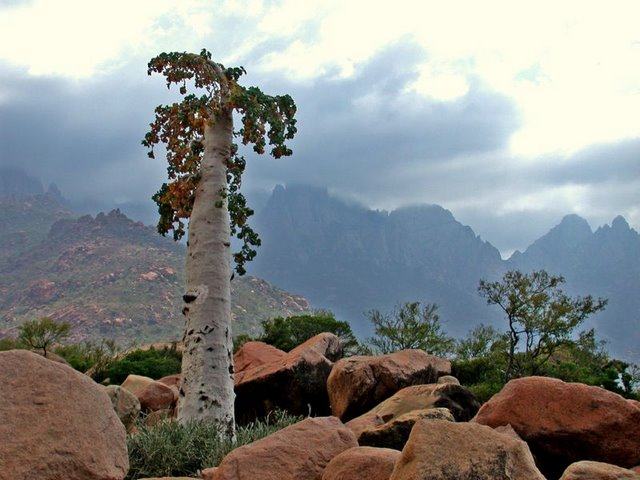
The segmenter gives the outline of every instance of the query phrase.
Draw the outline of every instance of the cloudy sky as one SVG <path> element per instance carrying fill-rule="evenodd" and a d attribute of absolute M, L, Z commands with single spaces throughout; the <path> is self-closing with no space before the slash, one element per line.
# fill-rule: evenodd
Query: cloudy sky
<path fill-rule="evenodd" d="M 640 228 L 640 3 L 636 1 L 404 1 L 384 2 L 348 0 L 234 1 L 94 0 L 0 0 L 0 165 L 20 165 L 46 182 L 55 181 L 67 196 L 85 205 L 127 205 L 140 216 L 154 208 L 148 199 L 162 181 L 166 169 L 161 160 L 149 160 L 140 144 L 155 105 L 173 100 L 160 77 L 146 77 L 147 59 L 162 51 L 208 49 L 224 64 L 246 66 L 245 84 L 257 84 L 270 93 L 291 93 L 299 107 L 299 128 L 292 158 L 277 160 L 250 156 L 246 188 L 266 191 L 278 183 L 310 183 L 376 208 L 392 209 L 405 204 L 438 203 L 506 254 L 527 245 L 569 213 L 579 213 L 595 227 L 622 213 L 633 227 Z"/>

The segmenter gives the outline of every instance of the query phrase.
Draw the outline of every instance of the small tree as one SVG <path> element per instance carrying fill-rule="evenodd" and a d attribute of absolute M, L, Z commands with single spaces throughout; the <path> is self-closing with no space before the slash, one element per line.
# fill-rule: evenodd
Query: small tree
<path fill-rule="evenodd" d="M 420 302 L 409 302 L 395 308 L 391 314 L 386 314 L 376 310 L 371 310 L 367 315 L 374 327 L 374 336 L 368 340 L 374 350 L 384 354 L 406 349 L 422 349 L 432 354 L 442 356 L 452 352 L 454 345 L 454 340 L 445 334 L 441 326 L 436 304 L 425 304 L 422 308 Z"/>
<path fill-rule="evenodd" d="M 468 333 L 467 337 L 458 341 L 456 349 L 456 355 L 459 360 L 468 360 L 488 356 L 495 348 L 497 344 L 502 344 L 504 336 L 496 331 L 494 327 L 481 324 L 474 328 Z"/>
<path fill-rule="evenodd" d="M 202 50 L 200 54 L 181 52 L 163 53 L 149 61 L 148 74 L 158 73 L 164 76 L 168 87 L 176 83 L 182 96 L 181 102 L 156 107 L 154 120 L 142 143 L 149 148 L 149 157 L 154 158 L 154 145 L 165 143 L 169 179 L 154 196 L 160 215 L 158 230 L 162 235 L 172 232 L 175 240 L 182 238 L 188 221 L 188 235 L 186 265 L 186 288 L 183 312 L 186 317 L 182 370 L 184 377 L 178 401 L 178 421 L 185 423 L 193 419 L 213 420 L 230 439 L 234 437 L 234 382 L 230 300 L 231 258 L 235 260 L 237 274 L 245 274 L 245 264 L 255 256 L 259 238 L 246 221 L 253 213 L 239 189 L 246 162 L 238 153 L 237 138 L 245 145 L 251 144 L 256 153 L 263 154 L 269 144 L 271 156 L 278 158 L 292 153 L 286 144 L 296 133 L 296 107 L 290 95 L 276 96 L 265 95 L 258 87 L 243 87 L 238 81 L 245 72 L 242 67 L 228 68 L 214 61 L 208 51 Z M 231 234 L 243 242 L 239 252 L 231 254 Z M 238 114 L 241 126 L 240 130 L 234 130 L 234 113 Z"/>
<path fill-rule="evenodd" d="M 47 357 L 47 350 L 53 345 L 58 343 L 69 335 L 71 329 L 70 324 L 63 322 L 59 323 L 48 317 L 44 317 L 40 319 L 24 322 L 19 328 L 19 341 L 23 344 L 34 350 L 42 350 L 44 356 Z"/>
<path fill-rule="evenodd" d="M 504 311 L 508 324 L 508 350 L 507 364 L 504 375 L 505 381 L 519 376 L 536 375 L 552 356 L 560 346 L 569 343 L 575 330 L 590 315 L 604 309 L 607 303 L 606 299 L 595 299 L 591 296 L 571 298 L 564 293 L 560 287 L 565 281 L 563 277 L 550 275 L 544 269 L 527 274 L 517 271 L 509 271 L 503 277 L 502 281 L 490 282 L 481 280 L 478 293 L 486 299 L 488 304 L 498 306 Z"/>

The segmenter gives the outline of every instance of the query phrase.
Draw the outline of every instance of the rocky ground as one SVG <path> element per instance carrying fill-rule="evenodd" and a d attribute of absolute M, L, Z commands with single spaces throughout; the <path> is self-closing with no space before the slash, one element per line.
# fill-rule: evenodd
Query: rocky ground
<path fill-rule="evenodd" d="M 449 361 L 412 349 L 385 355 L 342 358 L 339 338 L 324 332 L 287 353 L 260 342 L 248 342 L 235 354 L 237 418 L 242 424 L 261 417 L 277 408 L 308 418 L 229 453 L 217 467 L 200 472 L 204 480 L 502 480 L 593 480 L 640 479 L 640 404 L 600 388 L 539 377 L 530 377 L 511 381 L 482 407 L 472 393 L 451 376 Z M 18 479 L 123 480 L 129 467 L 125 435 L 136 435 L 137 421 L 142 412 L 147 423 L 172 422 L 181 382 L 180 374 L 156 380 L 130 375 L 121 386 L 102 386 L 67 366 L 27 351 L 12 350 L 0 354 L 0 480 Z"/>

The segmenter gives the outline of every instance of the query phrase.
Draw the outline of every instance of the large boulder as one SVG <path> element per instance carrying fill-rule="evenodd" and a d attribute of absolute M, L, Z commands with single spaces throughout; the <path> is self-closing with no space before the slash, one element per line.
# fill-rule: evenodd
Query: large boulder
<path fill-rule="evenodd" d="M 438 420 L 429 421 L 421 420 L 415 424 L 408 441 L 389 480 L 545 480 L 537 468 L 526 443 L 511 436 L 502 434 L 486 426 L 470 423 L 456 423 Z"/>
<path fill-rule="evenodd" d="M 388 480 L 392 472 L 396 462 L 400 457 L 400 451 L 386 448 L 360 447 L 354 447 L 343 452 L 332 459 L 324 471 L 322 480 Z"/>
<path fill-rule="evenodd" d="M 448 360 L 430 355 L 421 350 L 403 350 L 391 354 L 378 356 L 356 356 L 343 359 L 337 362 L 332 371 L 327 383 L 332 413 L 344 421 L 349 420 L 366 412 L 401 389 L 411 385 L 436 383 L 439 376 L 448 375 L 451 371 L 451 366 Z"/>
<path fill-rule="evenodd" d="M 415 415 L 407 415 L 414 412 L 429 410 L 439 408 L 446 408 L 453 416 L 456 421 L 468 421 L 475 415 L 479 408 L 479 404 L 475 397 L 469 390 L 462 386 L 453 384 L 429 384 L 427 385 L 416 385 L 404 388 L 366 413 L 348 422 L 347 426 L 352 429 L 359 439 L 366 432 L 379 432 L 379 428 L 391 423 L 404 416 L 404 420 L 395 425 L 402 429 L 401 423 L 412 420 L 415 424 Z M 394 448 L 399 448 L 396 442 Z"/>
<path fill-rule="evenodd" d="M 454 422 L 455 420 L 453 416 L 447 408 L 431 408 L 430 409 L 416 410 L 403 414 L 387 422 L 365 430 L 361 432 L 358 438 L 358 443 L 363 446 L 380 447 L 401 450 L 406 443 L 415 423 L 420 420 L 442 420 Z"/>
<path fill-rule="evenodd" d="M 285 352 L 263 342 L 257 341 L 250 341 L 243 344 L 234 355 L 234 369 L 236 373 L 240 372 L 263 365 L 279 361 L 286 356 Z"/>
<path fill-rule="evenodd" d="M 109 385 L 111 386 L 104 387 L 112 403 L 114 410 L 127 430 L 128 431 L 132 430 L 141 411 L 141 406 L 137 397 L 132 393 L 120 386 L 114 385 Z"/>
<path fill-rule="evenodd" d="M 626 469 L 609 464 L 591 461 L 581 461 L 572 464 L 567 468 L 561 478 L 561 480 L 640 480 L 640 475 L 632 470 Z"/>
<path fill-rule="evenodd" d="M 154 381 L 147 385 L 138 395 L 138 397 L 142 410 L 148 412 L 153 412 L 163 410 L 172 409 L 177 401 L 178 393 L 177 389 L 174 387 L 170 387 L 157 381 Z"/>
<path fill-rule="evenodd" d="M 209 478 L 215 480 L 321 480 L 324 469 L 333 458 L 344 451 L 357 445 L 354 434 L 335 417 L 317 417 L 304 420 L 250 444 L 237 448 L 227 455 Z"/>
<path fill-rule="evenodd" d="M 50 361 L 36 354 L 22 350 L 0 352 L 0 480 L 32 479 L 43 480 L 122 480 L 129 469 L 125 428 L 114 411 L 109 397 L 103 388 L 88 377 L 67 366 Z"/>
<path fill-rule="evenodd" d="M 148 385 L 152 384 L 155 380 L 149 377 L 138 375 L 133 374 L 129 374 L 121 385 L 121 387 L 126 389 L 137 397 L 139 397 L 142 392 Z"/>
<path fill-rule="evenodd" d="M 570 464 L 582 460 L 593 460 L 630 468 L 640 463 L 640 409 L 616 394 L 600 388 L 577 383 L 566 383 L 558 379 L 539 377 L 529 377 L 511 381 L 498 393 L 482 406 L 474 420 L 475 422 L 493 427 L 510 424 L 520 437 L 528 443 L 541 470 L 551 478 L 558 478 Z"/>
<path fill-rule="evenodd" d="M 323 333 L 313 337 L 274 362 L 264 364 L 238 372 L 235 377 L 236 409 L 236 417 L 239 423 L 245 423 L 265 416 L 276 409 L 282 409 L 294 414 L 308 414 L 310 409 L 313 415 L 329 414 L 329 409 L 326 382 L 335 360 L 340 357 L 342 351 L 340 339 L 331 333 Z"/>
<path fill-rule="evenodd" d="M 178 390 L 182 385 L 182 374 L 173 374 L 161 378 L 157 380 L 157 381 L 166 385 L 170 387 L 174 387 Z"/>
<path fill-rule="evenodd" d="M 178 390 L 176 386 L 171 384 L 175 382 L 179 382 L 179 378 L 173 378 L 165 377 L 159 381 L 154 380 L 148 377 L 138 375 L 130 374 L 120 386 L 136 396 L 140 403 L 142 410 L 146 412 L 170 409 L 175 405 L 178 397 Z"/>

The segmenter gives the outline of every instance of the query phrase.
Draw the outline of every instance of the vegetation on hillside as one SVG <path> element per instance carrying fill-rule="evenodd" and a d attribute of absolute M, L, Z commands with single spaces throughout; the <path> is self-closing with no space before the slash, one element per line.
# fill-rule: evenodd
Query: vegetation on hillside
<path fill-rule="evenodd" d="M 455 340 L 446 334 L 434 305 L 421 306 L 416 302 L 401 305 L 389 314 L 376 313 L 370 316 L 376 326 L 375 335 L 362 344 L 356 339 L 348 323 L 337 319 L 331 312 L 323 311 L 289 317 L 276 317 L 262 322 L 263 334 L 257 337 L 242 335 L 236 338 L 236 350 L 247 340 L 261 340 L 286 352 L 319 333 L 332 332 L 342 339 L 346 356 L 390 352 L 406 348 L 420 348 L 430 353 L 445 356 L 452 360 L 453 374 L 483 402 L 499 391 L 509 378 L 532 375 L 551 376 L 567 381 L 599 386 L 629 398 L 637 398 L 640 384 L 640 367 L 611 357 L 594 329 L 577 331 L 585 318 L 585 312 L 601 309 L 606 300 L 570 299 L 559 290 L 560 279 L 556 279 L 551 288 L 551 277 L 544 272 L 535 272 L 527 276 L 513 271 L 499 284 L 481 283 L 481 288 L 492 292 L 519 287 L 507 296 L 506 306 L 513 317 L 506 317 L 504 330 L 485 325 L 476 326 L 463 338 Z M 84 342 L 65 341 L 62 336 L 54 346 L 49 345 L 50 351 L 62 357 L 73 367 L 82 372 L 90 371 L 93 378 L 103 383 L 120 383 L 131 373 L 157 378 L 179 372 L 181 355 L 176 348 L 129 349 L 125 353 L 114 341 Z M 20 328 L 18 337 L 0 339 L 0 351 L 15 348 L 40 348 L 31 339 L 34 330 L 45 336 L 65 327 L 45 318 L 26 323 Z M 526 340 L 524 346 L 517 345 L 512 349 L 509 324 L 525 326 L 525 332 L 515 329 L 518 341 Z M 538 339 L 540 351 L 549 352 L 541 357 L 525 347 L 533 338 Z M 531 296 L 531 288 L 534 284 L 537 293 Z M 510 362 L 513 370 L 506 376 Z"/>
<path fill-rule="evenodd" d="M 59 322 L 69 322 L 73 327 L 70 340 L 99 342 L 103 339 L 113 339 L 125 347 L 131 342 L 145 343 L 180 338 L 182 326 L 181 313 L 184 276 L 184 246 L 158 236 L 154 229 L 133 221 L 117 210 L 107 214 L 76 218 L 72 212 L 61 212 L 61 207 L 51 195 L 8 199 L 0 197 L 0 219 L 6 221 L 8 230 L 0 234 L 0 336 L 16 336 L 19 324 L 45 315 Z M 300 296 L 288 293 L 255 276 L 236 277 L 232 283 L 232 309 L 234 334 L 260 335 L 260 322 L 273 317 L 302 313 L 310 309 L 307 300 Z"/>

